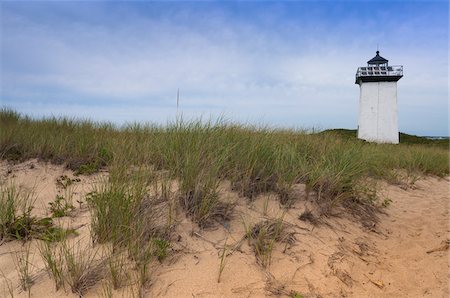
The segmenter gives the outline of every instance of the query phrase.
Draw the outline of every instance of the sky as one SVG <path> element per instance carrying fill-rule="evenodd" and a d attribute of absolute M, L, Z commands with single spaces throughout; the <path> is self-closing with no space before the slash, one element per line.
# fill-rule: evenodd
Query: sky
<path fill-rule="evenodd" d="M 357 128 L 359 86 L 355 84 L 356 69 L 374 56 L 378 46 L 380 55 L 388 59 L 390 65 L 404 65 L 404 76 L 398 83 L 399 131 L 420 135 L 449 136 L 448 87 L 449 5 L 447 1 L 367 1 L 206 1 L 196 2 L 180 1 L 0 1 L 1 32 L 1 82 L 0 105 L 34 117 L 51 116 L 66 116 L 118 123 L 133 122 L 165 123 L 174 120 L 177 114 L 177 89 L 180 95 L 179 113 L 189 119 L 213 119 L 220 117 L 235 122 L 267 125 L 286 128 Z"/>

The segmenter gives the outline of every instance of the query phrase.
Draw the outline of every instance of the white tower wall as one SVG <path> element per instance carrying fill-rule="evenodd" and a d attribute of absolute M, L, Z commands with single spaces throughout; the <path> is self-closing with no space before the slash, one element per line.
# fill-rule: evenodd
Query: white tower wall
<path fill-rule="evenodd" d="M 358 139 L 380 143 L 388 143 L 399 144 L 399 136 L 397 110 L 397 81 L 392 82 L 386 81 L 384 82 L 360 82 L 360 100 L 358 126 Z"/>

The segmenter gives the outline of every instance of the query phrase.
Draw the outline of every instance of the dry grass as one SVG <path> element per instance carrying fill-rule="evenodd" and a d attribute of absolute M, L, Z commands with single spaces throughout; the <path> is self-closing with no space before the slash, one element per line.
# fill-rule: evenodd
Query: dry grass
<path fill-rule="evenodd" d="M 60 252 L 65 266 L 65 270 L 64 274 L 65 280 L 73 293 L 83 296 L 86 291 L 92 287 L 105 276 L 105 261 L 99 256 L 99 252 L 97 249 L 93 249 L 89 247 L 84 247 L 78 243 L 70 244 L 66 242 L 63 242 Z"/>
<path fill-rule="evenodd" d="M 289 231 L 288 225 L 284 222 L 282 217 L 275 219 L 271 219 L 255 224 L 247 233 L 247 238 L 251 246 L 253 247 L 258 263 L 264 267 L 270 266 L 272 252 L 276 243 L 284 243 L 287 245 L 292 245 L 295 241 L 294 233 Z"/>
<path fill-rule="evenodd" d="M 315 226 L 319 224 L 319 218 L 314 215 L 311 210 L 307 209 L 304 212 L 299 215 L 299 219 L 303 221 L 306 221 L 310 223 Z"/>
<path fill-rule="evenodd" d="M 99 281 L 105 277 L 107 272 L 106 267 L 106 257 L 100 253 L 99 248 L 94 248 L 88 245 L 81 243 L 82 239 L 75 241 L 65 240 L 59 243 L 51 243 L 47 241 L 41 242 L 38 248 L 45 265 L 45 268 L 49 276 L 54 282 L 56 290 L 68 286 L 73 293 L 82 296 Z"/>
<path fill-rule="evenodd" d="M 24 245 L 22 250 L 18 252 L 14 253 L 14 261 L 19 278 L 20 287 L 24 291 L 30 293 L 31 286 L 34 284 L 34 280 L 32 272 L 33 266 L 31 262 L 30 256 L 30 249 L 31 243 L 29 243 Z"/>
<path fill-rule="evenodd" d="M 109 271 L 109 274 L 112 286 L 115 290 L 120 288 L 128 283 L 130 278 L 129 269 L 129 263 L 126 255 L 124 251 L 120 251 L 116 252 L 111 251 L 107 263 Z"/>
<path fill-rule="evenodd" d="M 49 276 L 54 282 L 56 291 L 60 289 L 60 288 L 64 286 L 64 275 L 63 260 L 60 251 L 55 248 L 55 245 L 47 241 L 44 241 L 39 244 L 38 248 L 42 259 L 44 262 L 45 268 Z"/>

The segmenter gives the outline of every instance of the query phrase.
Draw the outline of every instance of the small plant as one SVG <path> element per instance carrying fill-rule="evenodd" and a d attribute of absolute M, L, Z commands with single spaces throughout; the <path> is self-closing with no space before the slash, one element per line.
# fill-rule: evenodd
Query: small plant
<path fill-rule="evenodd" d="M 33 208 L 33 201 L 29 193 L 25 193 L 13 186 L 0 186 L 0 239 L 13 240 L 13 239 L 26 241 L 32 238 L 51 241 L 59 241 L 66 237 L 69 234 L 75 233 L 75 230 L 67 230 L 54 226 L 52 218 L 47 217 L 43 218 L 38 218 L 31 215 Z"/>
<path fill-rule="evenodd" d="M 113 155 L 106 147 L 101 147 L 98 151 L 96 156 L 85 159 L 81 163 L 79 162 L 73 166 L 69 166 L 69 168 L 73 168 L 75 176 L 86 175 L 91 175 L 99 171 L 103 167 L 107 165 L 112 159 Z"/>
<path fill-rule="evenodd" d="M 95 160 L 79 166 L 74 173 L 75 176 L 86 175 L 91 175 L 94 173 L 98 172 L 101 166 L 100 165 L 99 161 Z"/>
<path fill-rule="evenodd" d="M 66 239 L 70 236 L 77 236 L 78 234 L 75 229 L 70 229 L 72 228 L 66 229 L 55 226 L 52 224 L 39 235 L 38 234 L 35 238 L 45 241 L 50 242 L 56 242 L 61 241 Z"/>
<path fill-rule="evenodd" d="M 387 207 L 392 203 L 392 199 L 388 198 L 385 198 L 382 203 L 382 205 L 381 203 L 382 207 Z"/>
<path fill-rule="evenodd" d="M 168 250 L 170 247 L 170 242 L 164 239 L 161 239 L 157 238 L 153 240 L 153 242 L 155 246 L 154 250 L 154 254 L 157 258 L 159 262 L 161 262 L 166 258 L 168 254 Z"/>
<path fill-rule="evenodd" d="M 310 223 L 315 226 L 319 224 L 319 218 L 316 217 L 309 209 L 305 209 L 305 211 L 298 216 L 299 220 L 304 221 L 306 221 Z"/>
<path fill-rule="evenodd" d="M 412 173 L 412 172 L 408 174 L 408 182 L 410 185 L 414 185 L 419 179 L 420 181 L 421 176 L 416 173 Z"/>
<path fill-rule="evenodd" d="M 25 193 L 13 185 L 0 185 L 0 239 L 7 238 L 11 238 L 22 239 L 28 236 L 31 232 L 31 226 L 33 222 L 33 218 L 31 216 L 31 212 L 33 208 L 33 203 L 29 192 Z"/>
<path fill-rule="evenodd" d="M 66 242 L 63 242 L 60 248 L 61 256 L 64 263 L 64 274 L 65 280 L 70 287 L 72 292 L 80 296 L 83 296 L 85 292 L 93 286 L 105 276 L 105 262 L 98 259 L 98 250 L 92 250 L 87 247 L 86 248 L 82 248 L 79 241 L 70 245 Z"/>
<path fill-rule="evenodd" d="M 193 220 L 199 224 L 199 226 L 204 227 L 212 223 L 210 222 L 214 217 L 215 208 L 219 202 L 219 199 L 217 189 L 219 180 L 217 178 L 214 173 L 207 172 L 203 172 L 202 166 L 199 163 L 194 165 L 186 165 L 186 172 L 183 175 L 181 183 L 181 191 L 182 195 L 180 199 L 182 205 L 188 214 L 192 216 Z"/>
<path fill-rule="evenodd" d="M 15 262 L 16 268 L 19 278 L 20 285 L 23 291 L 30 291 L 30 289 L 34 282 L 34 280 L 32 276 L 31 269 L 32 264 L 30 262 L 30 245 L 32 244 L 28 244 L 24 245 L 24 251 L 19 252 L 15 253 Z"/>
<path fill-rule="evenodd" d="M 270 263 L 271 259 L 272 251 L 276 242 L 283 242 L 287 244 L 292 244 L 296 241 L 293 233 L 287 231 L 287 227 L 282 218 L 273 220 L 268 220 L 259 223 L 253 226 L 251 230 L 247 232 L 247 238 L 253 248 L 258 261 L 263 267 L 267 267 Z"/>
<path fill-rule="evenodd" d="M 218 281 L 216 282 L 220 283 L 221 277 L 223 272 L 225 268 L 226 262 L 227 251 L 227 247 L 226 244 L 227 240 L 226 238 L 224 245 L 224 246 L 221 253 L 220 260 L 219 268 Z"/>
<path fill-rule="evenodd" d="M 141 298 L 145 292 L 145 289 L 148 285 L 150 281 L 149 270 L 150 262 L 153 258 L 154 254 L 154 243 L 150 242 L 144 243 L 139 243 L 140 241 L 138 240 L 130 246 L 129 251 L 130 255 L 134 261 L 136 267 L 139 291 Z"/>
<path fill-rule="evenodd" d="M 110 161 L 111 161 L 113 156 L 111 151 L 104 147 L 101 147 L 98 153 L 98 159 L 100 160 L 100 164 L 105 164 Z"/>
<path fill-rule="evenodd" d="M 93 250 L 88 247 L 81 247 L 80 240 L 71 244 L 66 240 L 59 244 L 54 244 L 48 241 L 43 241 L 38 247 L 41 256 L 44 262 L 47 273 L 53 280 L 55 284 L 55 289 L 58 290 L 68 284 L 72 292 L 81 296 L 90 288 L 105 276 L 105 268 L 104 261 L 99 257 L 98 250 Z"/>
<path fill-rule="evenodd" d="M 49 276 L 54 280 L 56 292 L 64 285 L 64 270 L 60 251 L 55 248 L 49 241 L 42 241 L 38 248 L 42 259 L 44 260 L 45 268 Z"/>
<path fill-rule="evenodd" d="M 52 217 L 61 217 L 68 216 L 75 208 L 71 203 L 66 200 L 63 196 L 57 195 L 54 201 L 53 202 L 49 202 L 50 208 L 50 212 L 52 213 Z"/>
<path fill-rule="evenodd" d="M 167 231 L 171 229 L 175 223 L 176 209 L 176 201 L 171 190 L 171 186 L 172 184 L 170 180 L 170 176 L 166 174 L 154 180 L 154 184 L 153 188 L 156 193 L 160 193 L 160 198 L 166 202 L 167 202 L 167 218 L 166 225 Z"/>
<path fill-rule="evenodd" d="M 66 175 L 62 175 L 56 179 L 56 186 L 61 189 L 65 190 L 76 182 L 80 182 L 82 180 L 79 178 L 75 178 L 73 179 L 69 177 Z"/>
<path fill-rule="evenodd" d="M 92 221 L 91 228 L 92 238 L 99 243 L 103 243 L 112 240 L 114 245 L 125 241 L 130 233 L 130 227 L 133 215 L 132 212 L 134 204 L 133 199 L 127 192 L 126 187 L 113 185 L 108 183 L 96 191 L 89 193 L 86 198 L 91 214 Z"/>
<path fill-rule="evenodd" d="M 158 184 L 154 182 L 152 172 L 145 169 L 129 170 L 116 163 L 110 170 L 110 175 L 107 182 L 94 191 L 87 195 L 86 199 L 91 213 L 92 223 L 91 233 L 94 240 L 99 243 L 105 243 L 110 242 L 112 246 L 112 252 L 107 262 L 113 288 L 117 289 L 122 286 L 129 277 L 127 273 L 129 268 L 124 255 L 124 249 L 135 266 L 139 291 L 142 295 L 150 280 L 149 269 L 152 261 L 157 260 L 161 263 L 169 253 L 170 243 L 167 236 L 172 225 L 167 219 L 172 215 L 166 211 L 170 205 L 168 201 L 170 192 L 166 184 Z"/>
<path fill-rule="evenodd" d="M 19 161 L 23 159 L 23 157 L 24 153 L 22 148 L 18 145 L 17 144 L 13 145 L 4 149 L 4 150 L 0 155 L 1 158 L 4 159 L 12 161 Z"/>
<path fill-rule="evenodd" d="M 264 196 L 263 207 L 263 215 L 266 216 L 267 216 L 268 208 L 269 204 L 270 196 L 266 195 Z"/>
<path fill-rule="evenodd" d="M 111 254 L 109 258 L 108 259 L 108 267 L 110 274 L 111 279 L 111 283 L 114 289 L 117 289 L 123 286 L 124 284 L 129 278 L 127 271 L 127 259 L 125 254 L 121 253 L 114 253 L 116 254 Z"/>

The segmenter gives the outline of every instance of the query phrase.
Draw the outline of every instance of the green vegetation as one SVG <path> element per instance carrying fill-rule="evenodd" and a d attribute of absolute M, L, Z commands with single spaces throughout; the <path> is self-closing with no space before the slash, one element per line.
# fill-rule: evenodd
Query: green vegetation
<path fill-rule="evenodd" d="M 157 239 L 153 239 L 153 242 L 155 246 L 154 253 L 154 254 L 158 260 L 158 261 L 162 262 L 168 255 L 168 250 L 170 247 L 170 242 L 168 241 L 169 240 L 156 238 Z"/>
<path fill-rule="evenodd" d="M 117 289 L 123 286 L 129 279 L 128 268 L 127 263 L 127 256 L 123 253 L 117 253 L 111 252 L 108 261 L 108 266 L 111 284 L 114 289 Z"/>
<path fill-rule="evenodd" d="M 52 212 L 52 217 L 63 217 L 69 215 L 71 211 L 73 211 L 75 208 L 71 203 L 66 200 L 64 196 L 57 195 L 54 201 L 49 203 L 50 209 L 51 214 Z"/>
<path fill-rule="evenodd" d="M 62 258 L 58 251 L 55 250 L 51 242 L 47 241 L 42 241 L 38 247 L 41 257 L 44 262 L 45 268 L 50 278 L 54 280 L 56 290 L 59 290 L 60 287 L 64 285 L 64 280 Z"/>
<path fill-rule="evenodd" d="M 14 260 L 16 268 L 19 278 L 19 282 L 21 287 L 23 291 L 27 291 L 30 296 L 30 289 L 34 282 L 31 270 L 32 270 L 32 265 L 30 259 L 30 244 L 24 246 L 24 250 L 19 252 L 15 252 Z"/>
<path fill-rule="evenodd" d="M 122 286 L 129 278 L 128 272 L 129 268 L 128 264 L 133 263 L 136 270 L 136 277 L 140 292 L 143 293 L 150 281 L 149 270 L 153 260 L 161 262 L 169 255 L 170 241 L 170 233 L 172 226 L 171 219 L 174 215 L 170 213 L 171 201 L 169 187 L 152 169 L 143 167 L 130 169 L 117 165 L 111 165 L 109 178 L 94 191 L 88 194 L 87 201 L 91 214 L 91 237 L 95 243 L 112 244 L 112 250 L 108 262 L 108 268 L 112 286 L 116 289 Z"/>
<path fill-rule="evenodd" d="M 47 217 L 43 218 L 39 218 L 31 214 L 34 207 L 33 204 L 33 200 L 30 193 L 17 188 L 11 185 L 6 185 L 2 184 L 0 187 L 0 239 L 11 240 L 17 239 L 26 241 L 33 238 L 38 239 L 52 241 L 59 241 L 67 236 L 67 234 L 72 234 L 76 232 L 72 230 L 67 230 L 54 226 L 52 218 Z"/>
<path fill-rule="evenodd" d="M 448 138 L 444 139 L 431 139 L 424 137 L 403 133 L 399 132 L 399 138 L 400 144 L 405 144 L 416 145 L 418 144 L 435 146 L 443 148 L 448 149 L 450 144 Z M 329 129 L 320 133 L 325 134 L 334 134 L 342 138 L 353 140 L 357 140 L 357 130 L 343 129 Z"/>
<path fill-rule="evenodd" d="M 106 270 L 105 263 L 101 260 L 99 260 L 98 254 L 99 254 L 98 250 L 93 250 L 88 247 L 84 247 L 77 243 L 69 244 L 65 240 L 60 247 L 60 256 L 63 261 L 64 267 L 63 266 L 65 280 L 70 287 L 72 292 L 82 297 L 87 290 L 93 286 L 104 277 Z"/>
<path fill-rule="evenodd" d="M 226 239 L 222 250 L 221 253 L 220 259 L 219 270 L 218 278 L 217 282 L 220 283 L 221 277 L 223 272 L 225 268 L 226 263 L 227 251 L 227 239 Z"/>
<path fill-rule="evenodd" d="M 83 245 L 79 241 L 70 243 L 67 239 L 57 244 L 53 244 L 47 241 L 42 242 L 39 247 L 39 251 L 41 256 L 44 261 L 45 267 L 48 274 L 53 280 L 55 284 L 56 290 L 68 284 L 72 292 L 82 297 L 87 290 L 93 286 L 100 280 L 104 278 L 106 273 L 106 265 L 103 256 L 100 254 L 98 249 L 91 249 L 89 246 Z"/>
<path fill-rule="evenodd" d="M 87 200 L 92 219 L 91 226 L 91 230 L 94 241 L 100 243 L 112 242 L 114 246 L 121 247 L 126 246 L 134 249 L 134 246 L 158 239 L 162 241 L 171 227 L 167 225 L 168 219 L 168 199 L 157 194 L 158 189 L 153 189 L 154 195 L 150 195 L 148 190 L 157 187 L 153 184 L 154 176 L 151 170 L 143 169 L 130 170 L 122 172 L 123 168 L 111 168 L 111 174 L 109 180 L 87 195 Z M 155 244 L 158 248 L 160 258 L 163 258 L 163 242 L 158 242 Z M 140 243 L 135 243 L 135 239 L 140 239 Z"/>
<path fill-rule="evenodd" d="M 179 180 L 180 200 L 184 208 L 200 226 L 209 225 L 213 220 L 229 216 L 221 211 L 231 209 L 222 207 L 216 190 L 220 181 L 230 180 L 233 188 L 250 199 L 264 192 L 276 192 L 284 204 L 289 205 L 295 200 L 291 191 L 293 185 L 300 182 L 305 183 L 308 189 L 316 193 L 318 201 L 328 200 L 332 205 L 347 200 L 354 200 L 362 197 L 357 184 L 369 177 L 385 179 L 398 183 L 400 172 L 410 178 L 425 174 L 441 176 L 449 175 L 449 152 L 441 145 L 410 144 L 412 138 L 405 144 L 395 145 L 366 143 L 347 136 L 355 132 L 340 130 L 317 133 L 240 126 L 220 120 L 214 123 L 198 121 L 188 122 L 182 120 L 163 126 L 134 124 L 117 127 L 108 123 L 99 123 L 62 118 L 50 118 L 35 120 L 4 108 L 0 113 L 0 157 L 15 160 L 23 160 L 36 157 L 58 163 L 64 162 L 70 168 L 81 173 L 91 173 L 101 167 L 118 168 L 141 167 L 170 173 L 168 179 Z M 122 185 L 116 185 L 96 197 L 94 204 L 101 204 L 102 196 L 110 196 L 112 201 L 122 202 L 122 198 L 126 197 L 130 204 L 117 208 L 136 208 L 136 198 Z M 97 226 L 102 224 L 99 212 Z"/>
<path fill-rule="evenodd" d="M 11 185 L 1 185 L 0 194 L 0 239 L 7 238 L 11 238 L 22 239 L 28 237 L 32 230 L 31 225 L 36 222 L 31 218 L 31 211 L 33 208 L 30 194 L 22 191 Z"/>

